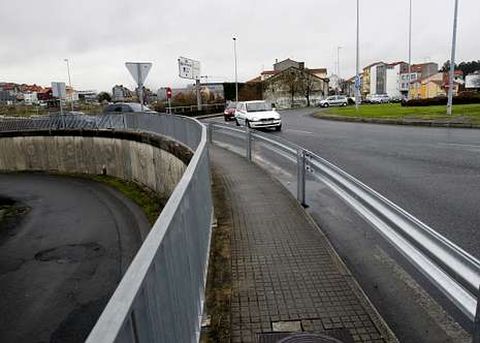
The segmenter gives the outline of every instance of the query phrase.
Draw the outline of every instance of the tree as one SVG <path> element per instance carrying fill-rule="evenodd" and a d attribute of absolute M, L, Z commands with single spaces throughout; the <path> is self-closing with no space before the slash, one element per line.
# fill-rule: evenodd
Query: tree
<path fill-rule="evenodd" d="M 300 88 L 307 101 L 307 107 L 310 107 L 310 98 L 312 94 L 315 89 L 315 85 L 318 83 L 314 75 L 312 75 L 308 69 L 305 69 L 303 73 L 301 73 L 300 82 Z"/>
<path fill-rule="evenodd" d="M 107 92 L 101 92 L 97 95 L 97 99 L 100 103 L 105 101 L 107 102 L 111 102 L 111 95 Z"/>
<path fill-rule="evenodd" d="M 279 82 L 286 88 L 287 92 L 290 96 L 291 100 L 290 102 L 290 106 L 293 107 L 294 102 L 294 98 L 298 91 L 301 90 L 302 84 L 302 83 L 294 69 L 292 68 L 291 70 L 287 70 L 283 72 L 279 75 Z"/>
<path fill-rule="evenodd" d="M 458 64 L 455 64 L 455 70 L 461 70 L 465 76 L 466 75 L 467 75 L 479 70 L 480 70 L 480 60 L 476 61 L 472 61 L 468 62 L 463 61 Z M 450 62 L 448 59 L 443 65 L 440 71 L 444 72 L 448 72 L 450 69 Z"/>

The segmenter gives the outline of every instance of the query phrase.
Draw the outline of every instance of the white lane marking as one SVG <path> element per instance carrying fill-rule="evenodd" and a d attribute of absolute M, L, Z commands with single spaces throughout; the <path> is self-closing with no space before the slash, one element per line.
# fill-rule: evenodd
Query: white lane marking
<path fill-rule="evenodd" d="M 289 129 L 291 128 L 285 130 L 288 132 L 294 132 L 302 134 L 313 134 L 313 132 L 303 130 L 293 129 Z"/>
<path fill-rule="evenodd" d="M 434 320 L 439 327 L 451 338 L 453 342 L 459 342 L 466 343 L 471 342 L 471 335 L 463 329 L 442 307 L 439 303 L 428 294 L 427 291 L 414 280 L 403 267 L 398 264 L 388 253 L 378 246 L 373 247 L 373 257 L 381 263 L 385 265 L 387 269 L 391 271 L 395 280 L 399 280 L 404 283 L 402 288 L 408 289 L 412 297 L 416 299 L 416 303 L 425 311 L 430 318 Z"/>
<path fill-rule="evenodd" d="M 480 145 L 463 144 L 457 143 L 446 143 L 440 142 L 439 145 L 456 146 L 460 147 L 473 148 L 480 149 Z"/>

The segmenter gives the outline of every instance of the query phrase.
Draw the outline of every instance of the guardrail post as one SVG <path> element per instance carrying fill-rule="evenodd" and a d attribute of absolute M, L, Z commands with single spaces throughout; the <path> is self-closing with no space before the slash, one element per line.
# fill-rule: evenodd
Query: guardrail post
<path fill-rule="evenodd" d="M 211 143 L 213 142 L 213 130 L 214 128 L 213 124 L 209 124 L 208 127 L 207 133 L 208 135 L 208 142 Z"/>
<path fill-rule="evenodd" d="M 252 159 L 252 152 L 251 154 L 252 143 L 251 145 L 252 139 L 251 130 L 246 125 L 246 157 L 248 161 L 251 161 Z"/>
<path fill-rule="evenodd" d="M 477 303 L 476 312 L 473 329 L 473 335 L 472 342 L 475 343 L 480 343 L 480 286 L 477 295 Z"/>
<path fill-rule="evenodd" d="M 307 207 L 306 203 L 305 202 L 305 166 L 306 168 L 305 159 L 305 150 L 304 150 L 300 148 L 297 151 L 297 200 L 300 202 L 302 206 Z"/>

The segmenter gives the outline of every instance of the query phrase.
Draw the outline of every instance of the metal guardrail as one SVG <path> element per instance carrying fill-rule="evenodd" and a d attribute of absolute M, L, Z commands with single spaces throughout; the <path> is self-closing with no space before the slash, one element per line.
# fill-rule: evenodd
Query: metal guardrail
<path fill-rule="evenodd" d="M 295 165 L 297 184 L 296 191 L 297 201 L 306 206 L 305 184 L 308 176 L 325 184 L 366 220 L 392 245 L 441 291 L 470 320 L 474 323 L 474 342 L 480 342 L 480 313 L 478 300 L 480 280 L 480 261 L 397 205 L 349 174 L 318 155 L 288 141 L 263 134 L 259 132 L 215 123 L 209 123 L 209 141 L 216 142 L 232 146 L 236 152 L 244 153 L 248 160 L 255 161 L 255 142 L 269 146 L 269 151 L 276 153 L 279 158 Z"/>
<path fill-rule="evenodd" d="M 178 114 L 197 112 L 198 110 L 198 105 L 196 104 L 194 105 L 176 106 L 172 106 L 171 109 L 172 113 L 174 113 Z M 202 110 L 208 110 L 213 109 L 223 111 L 225 107 L 225 103 L 215 103 L 213 104 L 202 104 L 201 106 Z M 168 109 L 168 106 L 165 108 Z"/>
<path fill-rule="evenodd" d="M 0 120 L 0 131 L 22 131 L 45 129 L 59 130 L 73 128 L 138 130 L 168 136 L 192 149 L 194 154 L 184 173 L 158 218 L 133 260 L 88 338 L 87 343 L 134 342 L 198 342 L 203 308 L 212 221 L 212 204 L 206 127 L 196 120 L 177 116 L 150 114 L 120 114 L 101 116 L 60 116 L 29 119 Z"/>

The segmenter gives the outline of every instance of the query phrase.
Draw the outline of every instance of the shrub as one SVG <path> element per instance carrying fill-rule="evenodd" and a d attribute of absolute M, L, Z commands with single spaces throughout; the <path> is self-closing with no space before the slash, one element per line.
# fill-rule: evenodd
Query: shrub
<path fill-rule="evenodd" d="M 447 105 L 447 97 L 443 96 L 439 97 L 423 99 L 411 99 L 407 101 L 403 100 L 401 104 L 404 106 L 426 106 L 443 105 Z M 465 92 L 453 97 L 453 104 L 480 104 L 480 93 Z"/>

